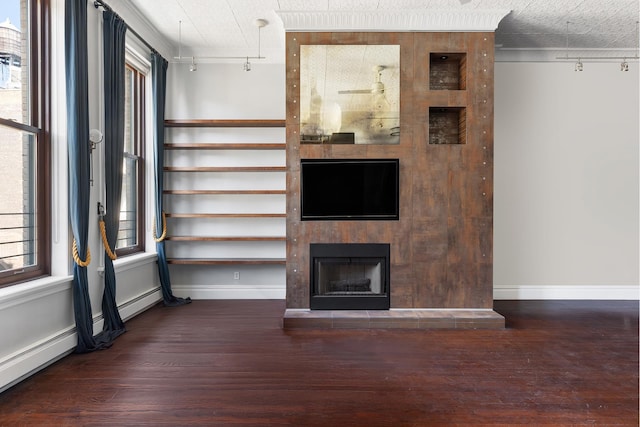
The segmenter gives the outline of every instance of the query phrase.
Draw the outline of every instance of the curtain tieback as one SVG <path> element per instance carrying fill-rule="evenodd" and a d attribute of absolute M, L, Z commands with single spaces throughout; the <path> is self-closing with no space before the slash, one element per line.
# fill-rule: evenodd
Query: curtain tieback
<path fill-rule="evenodd" d="M 103 245 L 107 254 L 112 261 L 117 259 L 117 256 L 110 248 L 106 234 L 106 228 L 104 220 L 101 218 L 99 221 L 99 226 L 100 228 Z"/>
<path fill-rule="evenodd" d="M 153 237 L 155 241 L 155 242 L 159 243 L 165 240 L 167 231 L 166 222 L 166 216 L 164 211 L 162 211 L 162 227 L 163 227 L 161 236 L 157 237 L 156 234 L 156 219 L 158 218 L 154 218 L 153 225 Z"/>
<path fill-rule="evenodd" d="M 79 256 L 78 251 L 77 244 L 75 239 L 74 237 L 72 249 L 73 251 L 73 258 L 76 264 L 81 267 L 86 267 L 90 264 L 91 260 L 90 248 L 87 248 L 86 261 L 82 261 Z"/>

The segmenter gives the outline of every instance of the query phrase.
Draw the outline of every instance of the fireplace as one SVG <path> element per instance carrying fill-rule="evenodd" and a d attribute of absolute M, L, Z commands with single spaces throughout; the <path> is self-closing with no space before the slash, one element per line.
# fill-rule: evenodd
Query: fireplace
<path fill-rule="evenodd" d="M 390 274 L 389 270 L 390 244 L 310 244 L 310 251 L 310 309 L 315 310 L 386 310 L 390 309 Z"/>

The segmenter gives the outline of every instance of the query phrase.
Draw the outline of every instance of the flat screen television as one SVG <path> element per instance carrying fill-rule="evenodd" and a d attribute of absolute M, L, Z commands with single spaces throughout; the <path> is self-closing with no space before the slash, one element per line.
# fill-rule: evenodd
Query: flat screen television
<path fill-rule="evenodd" d="M 399 159 L 301 159 L 301 220 L 399 220 Z"/>

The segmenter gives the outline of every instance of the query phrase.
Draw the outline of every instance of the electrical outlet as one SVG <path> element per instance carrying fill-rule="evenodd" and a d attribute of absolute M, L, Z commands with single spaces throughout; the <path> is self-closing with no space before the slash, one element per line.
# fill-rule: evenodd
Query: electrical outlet
<path fill-rule="evenodd" d="M 240 278 L 240 273 L 238 272 L 234 272 L 233 278 L 235 279 L 233 280 L 239 280 Z"/>

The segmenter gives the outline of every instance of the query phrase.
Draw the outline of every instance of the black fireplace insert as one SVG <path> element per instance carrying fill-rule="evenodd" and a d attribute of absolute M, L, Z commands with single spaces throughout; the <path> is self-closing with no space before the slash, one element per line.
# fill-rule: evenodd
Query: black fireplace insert
<path fill-rule="evenodd" d="M 390 308 L 390 273 L 389 268 L 390 244 L 344 244 L 310 244 L 311 268 L 310 287 L 310 309 L 315 310 L 385 310 Z"/>

